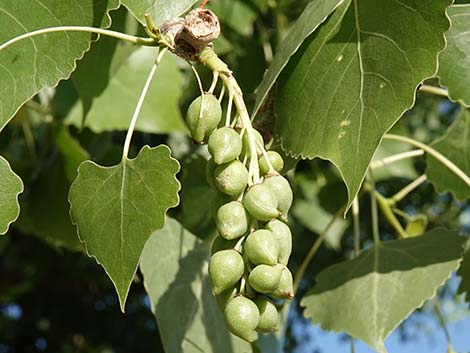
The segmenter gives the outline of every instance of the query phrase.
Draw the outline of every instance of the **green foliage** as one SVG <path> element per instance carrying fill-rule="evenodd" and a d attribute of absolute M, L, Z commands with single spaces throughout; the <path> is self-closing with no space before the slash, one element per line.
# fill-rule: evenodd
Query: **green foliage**
<path fill-rule="evenodd" d="M 116 130 L 127 130 L 133 110 L 138 100 L 141 88 L 155 59 L 155 48 L 140 48 L 133 52 L 122 64 L 112 77 L 109 83 L 100 95 L 93 100 L 88 112 L 84 111 L 86 100 L 82 104 L 78 102 L 74 105 L 66 118 L 66 123 L 81 128 L 83 118 L 86 112 L 85 126 L 97 133 Z M 158 70 L 158 79 L 154 80 L 149 89 L 148 95 L 150 99 L 145 99 L 140 118 L 136 125 L 136 130 L 151 133 L 162 133 L 183 132 L 187 131 L 178 108 L 178 102 L 181 92 L 180 87 L 182 82 L 182 78 L 177 67 L 175 57 L 166 57 L 162 62 Z"/>
<path fill-rule="evenodd" d="M 340 263 L 326 269 L 318 275 L 317 282 L 300 304 L 306 308 L 306 315 L 312 318 L 314 323 L 320 323 L 323 329 L 345 332 L 364 341 L 380 353 L 386 352 L 383 342 L 388 335 L 414 310 L 422 306 L 425 300 L 435 295 L 437 288 L 441 286 L 458 267 L 461 259 L 465 238 L 459 237 L 456 233 L 442 229 L 436 229 L 419 237 L 380 243 L 361 253 L 357 258 Z"/>
<path fill-rule="evenodd" d="M 439 70 L 438 74 L 440 78 L 440 82 L 449 89 L 449 95 L 451 99 L 464 103 L 466 106 L 470 106 L 470 86 L 467 84 L 470 80 L 470 59 L 468 53 L 470 49 L 470 4 L 462 5 L 453 5 L 447 9 L 447 13 L 451 21 L 451 28 L 446 34 L 447 47 L 439 56 Z"/>
<path fill-rule="evenodd" d="M 211 292 L 207 272 L 207 262 L 209 255 L 209 245 L 199 240 L 173 219 L 167 218 L 165 227 L 155 232 L 149 240 L 144 249 L 140 268 L 143 274 L 145 286 L 150 298 L 152 310 L 157 320 L 164 347 L 167 352 L 184 353 L 194 353 L 202 351 L 210 353 L 228 352 L 233 353 L 251 353 L 249 345 L 237 338 L 229 334 L 224 325 L 224 319 Z"/>
<path fill-rule="evenodd" d="M 10 224 L 16 220 L 19 214 L 20 209 L 18 201 L 18 196 L 23 190 L 23 184 L 21 180 L 12 170 L 7 160 L 0 156 L 0 204 L 2 205 L 0 208 L 0 234 L 6 234 Z"/>
<path fill-rule="evenodd" d="M 467 303 L 470 303 L 470 243 L 467 243 L 467 248 L 462 261 L 459 269 L 457 273 L 461 278 L 461 282 L 459 287 L 458 292 L 462 294 L 465 294 Z"/>
<path fill-rule="evenodd" d="M 76 67 L 76 62 L 89 48 L 92 37 L 91 33 L 66 32 L 50 33 L 46 36 L 38 36 L 18 42 L 2 50 L 0 57 L 0 81 L 2 85 L 0 107 L 0 131 L 23 104 L 31 98 L 44 87 L 57 85 L 58 81 L 69 77 Z M 80 1 L 66 0 L 58 2 L 54 0 L 47 0 L 40 2 L 1 2 L 0 20 L 3 28 L 0 34 L 0 44 L 22 34 L 47 27 L 73 25 L 104 27 L 109 27 L 110 22 L 108 11 L 119 7 L 119 1 L 115 0 L 100 2 L 89 0 Z"/>
<path fill-rule="evenodd" d="M 162 25 L 164 21 L 165 21 L 181 14 L 191 8 L 191 7 L 197 0 L 180 0 L 176 1 L 172 0 L 122 0 L 121 3 L 128 8 L 131 13 L 143 24 L 145 24 L 144 15 L 149 13 L 153 17 L 158 25 Z"/>
<path fill-rule="evenodd" d="M 124 158 L 119 165 L 111 167 L 103 167 L 88 161 L 81 165 L 76 179 L 70 189 L 71 218 L 77 226 L 79 237 L 84 242 L 89 255 L 95 257 L 97 262 L 103 267 L 115 286 L 123 312 L 129 288 L 135 274 L 144 245 L 152 233 L 163 226 L 165 214 L 169 208 L 178 205 L 178 193 L 180 186 L 174 175 L 179 171 L 179 163 L 171 158 L 168 147 L 161 146 L 154 148 L 144 147 L 135 159 Z"/>
<path fill-rule="evenodd" d="M 283 72 L 278 83 L 277 102 L 278 117 L 275 128 L 284 148 L 293 155 L 308 158 L 320 157 L 329 160 L 337 166 L 347 186 L 349 206 L 358 192 L 374 153 L 384 133 L 394 125 L 405 110 L 413 106 L 415 89 L 422 80 L 433 75 L 437 68 L 436 55 L 444 48 L 445 42 L 443 33 L 450 27 L 445 12 L 449 0 L 434 1 L 426 7 L 410 2 L 406 5 L 393 1 L 382 2 L 353 0 L 343 2 L 314 35 L 308 38 Z M 403 23 L 399 28 L 396 23 Z"/>
<path fill-rule="evenodd" d="M 470 110 L 463 108 L 457 119 L 449 128 L 445 135 L 434 142 L 431 146 L 438 151 L 443 154 L 456 165 L 462 169 L 466 174 L 470 175 Z M 428 156 L 427 174 L 430 180 L 436 188 L 438 192 L 451 192 L 458 200 L 465 200 L 470 198 L 470 188 L 458 177 L 440 164 L 435 158 Z"/>

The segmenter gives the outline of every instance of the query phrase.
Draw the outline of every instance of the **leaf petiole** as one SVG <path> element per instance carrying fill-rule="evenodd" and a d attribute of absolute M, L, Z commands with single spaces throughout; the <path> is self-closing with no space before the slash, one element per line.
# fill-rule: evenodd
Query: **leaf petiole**
<path fill-rule="evenodd" d="M 1 51 L 14 44 L 22 40 L 40 35 L 51 33 L 62 32 L 81 32 L 94 33 L 111 37 L 136 44 L 144 46 L 158 46 L 159 44 L 155 39 L 149 38 L 138 37 L 115 31 L 104 29 L 92 27 L 82 26 L 61 26 L 57 27 L 51 27 L 29 32 L 13 38 L 0 45 L 0 51 Z"/>

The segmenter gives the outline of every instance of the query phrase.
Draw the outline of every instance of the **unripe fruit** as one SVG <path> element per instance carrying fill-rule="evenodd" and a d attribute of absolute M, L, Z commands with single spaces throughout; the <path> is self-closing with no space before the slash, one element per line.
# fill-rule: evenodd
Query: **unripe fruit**
<path fill-rule="evenodd" d="M 286 267 L 285 267 L 281 274 L 281 276 L 279 284 L 275 291 L 269 293 L 269 297 L 270 296 L 277 299 L 291 299 L 294 297 L 293 286 L 293 280 L 292 275 L 288 268 Z"/>
<path fill-rule="evenodd" d="M 283 222 L 277 219 L 273 219 L 266 224 L 264 227 L 272 232 L 279 245 L 279 253 L 278 262 L 284 265 L 287 265 L 290 256 L 292 251 L 292 235 L 290 230 L 288 226 Z"/>
<path fill-rule="evenodd" d="M 279 247 L 277 242 L 272 232 L 264 229 L 260 229 L 255 231 L 248 236 L 244 244 L 243 249 L 251 263 L 255 265 L 263 264 L 270 265 L 275 265 L 277 262 L 279 251 Z"/>
<path fill-rule="evenodd" d="M 217 236 L 213 241 L 211 249 L 211 255 L 212 255 L 217 252 L 223 250 L 227 250 L 232 249 L 235 247 L 237 240 L 227 240 L 221 236 Z"/>
<path fill-rule="evenodd" d="M 244 262 L 242 257 L 236 250 L 223 250 L 215 253 L 211 258 L 209 264 L 209 273 L 211 281 L 213 293 L 217 295 L 235 285 L 242 277 L 244 270 Z"/>
<path fill-rule="evenodd" d="M 235 286 L 224 291 L 220 294 L 216 296 L 216 299 L 220 309 L 224 310 L 227 304 L 235 297 L 237 293 L 237 289 Z"/>
<path fill-rule="evenodd" d="M 285 266 L 279 264 L 274 266 L 271 266 L 262 264 L 255 267 L 249 274 L 248 281 L 251 287 L 256 291 L 260 293 L 269 293 L 275 291 L 279 285 L 281 276 Z"/>
<path fill-rule="evenodd" d="M 265 298 L 260 297 L 255 300 L 255 303 L 258 308 L 260 315 L 260 320 L 258 326 L 256 330 L 260 332 L 274 332 L 278 330 L 279 316 L 277 309 L 270 301 Z"/>
<path fill-rule="evenodd" d="M 193 101 L 188 108 L 186 116 L 186 122 L 191 132 L 193 138 L 197 143 L 202 143 L 205 139 L 218 125 L 221 119 L 222 113 L 221 105 L 216 97 L 209 93 L 205 93 L 204 96 L 200 96 Z"/>
<path fill-rule="evenodd" d="M 248 159 L 251 155 L 251 152 L 247 135 L 248 135 L 246 131 L 244 132 L 242 139 L 242 150 L 240 155 L 242 159 L 246 156 Z M 255 145 L 258 151 L 259 145 L 264 146 L 264 141 L 262 135 L 256 130 L 254 130 L 255 139 L 256 141 Z"/>
<path fill-rule="evenodd" d="M 279 173 L 283 169 L 284 165 L 284 162 L 281 156 L 278 152 L 274 151 L 267 151 L 267 155 L 271 164 L 275 171 Z M 265 155 L 263 155 L 259 160 L 259 167 L 261 175 L 266 175 L 269 171 L 269 166 Z"/>
<path fill-rule="evenodd" d="M 230 332 L 248 342 L 253 342 L 259 337 L 255 330 L 259 324 L 260 318 L 259 310 L 254 302 L 247 298 L 242 296 L 238 296 L 230 301 L 225 308 L 224 315 L 226 324 Z"/>
<path fill-rule="evenodd" d="M 219 166 L 215 169 L 214 176 L 214 181 L 216 186 L 218 190 L 228 195 L 233 196 L 237 196 L 241 194 L 245 189 L 248 183 L 248 172 L 245 166 L 238 160 L 233 161 Z"/>
<path fill-rule="evenodd" d="M 219 234 L 226 239 L 230 240 L 235 239 L 240 237 L 246 233 L 248 229 L 248 215 L 246 211 L 241 202 L 237 201 L 232 201 L 232 202 L 225 204 L 219 208 L 216 218 L 216 223 Z"/>
<path fill-rule="evenodd" d="M 225 163 L 229 162 L 238 158 L 241 152 L 242 148 L 242 142 L 240 137 L 238 133 L 233 129 L 229 127 L 223 127 L 218 129 L 211 134 L 208 141 L 208 148 L 209 152 L 212 156 L 215 163 L 219 165 Z"/>
<path fill-rule="evenodd" d="M 280 212 L 278 210 L 278 202 L 276 196 L 268 186 L 261 184 L 255 184 L 245 194 L 243 199 L 243 203 L 247 211 L 256 219 L 262 221 L 267 221 L 280 216 Z"/>
<path fill-rule="evenodd" d="M 279 175 L 275 175 L 273 176 L 268 176 L 264 179 L 263 184 L 272 190 L 276 197 L 278 202 L 278 209 L 284 217 L 287 217 L 287 214 L 292 204 L 293 198 L 293 193 L 288 181 L 283 177 Z"/>
<path fill-rule="evenodd" d="M 214 162 L 214 161 L 212 158 L 208 160 L 205 167 L 205 175 L 207 183 L 212 187 L 215 188 L 214 177 L 214 173 L 217 166 Z"/>

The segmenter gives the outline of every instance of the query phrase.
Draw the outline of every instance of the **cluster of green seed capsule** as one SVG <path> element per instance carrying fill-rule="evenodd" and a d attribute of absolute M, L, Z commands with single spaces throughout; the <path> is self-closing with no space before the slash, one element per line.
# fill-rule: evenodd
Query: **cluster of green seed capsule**
<path fill-rule="evenodd" d="M 232 333 L 249 342 L 256 340 L 259 332 L 272 332 L 278 329 L 278 311 L 272 300 L 293 299 L 293 283 L 292 274 L 286 266 L 292 249 L 292 238 L 290 230 L 286 223 L 288 211 L 292 203 L 292 191 L 287 180 L 279 174 L 284 164 L 281 156 L 275 151 L 265 151 L 262 137 L 256 130 L 252 130 L 256 138 L 259 182 L 250 184 L 250 170 L 246 167 L 251 156 L 246 130 L 246 126 L 233 124 L 220 127 L 222 109 L 218 99 L 210 93 L 206 93 L 193 101 L 188 109 L 186 120 L 195 141 L 199 143 L 207 143 L 209 152 L 212 157 L 207 163 L 206 176 L 209 184 L 226 196 L 226 202 L 218 208 L 215 216 L 218 235 L 213 241 L 209 272 L 213 292 L 224 314 L 226 325 Z"/>

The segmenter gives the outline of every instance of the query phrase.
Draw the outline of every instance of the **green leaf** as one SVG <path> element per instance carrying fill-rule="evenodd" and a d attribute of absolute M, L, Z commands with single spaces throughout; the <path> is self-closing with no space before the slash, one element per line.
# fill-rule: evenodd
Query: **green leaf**
<path fill-rule="evenodd" d="M 0 52 L 0 97 L 0 131 L 16 113 L 19 108 L 42 88 L 48 86 L 55 86 L 59 80 L 68 78 L 75 68 L 77 62 L 89 48 L 92 34 L 75 32 L 57 32 L 25 39 L 10 46 Z M 41 1 L 3 1 L 0 6 L 0 22 L 2 26 L 0 33 L 0 44 L 25 33 L 44 28 L 68 25 L 106 27 L 110 26 L 110 19 L 107 14 L 109 10 L 119 6 L 119 0 L 102 1 L 88 0 L 79 1 L 71 0 L 45 0 Z"/>
<path fill-rule="evenodd" d="M 391 332 L 407 317 L 428 299 L 435 295 L 437 288 L 441 286 L 457 268 L 461 260 L 465 238 L 457 236 L 457 232 L 440 229 L 436 229 L 418 237 L 380 243 L 361 253 L 357 258 L 334 265 L 321 272 L 316 278 L 317 282 L 312 289 L 301 301 L 301 305 L 305 307 L 305 315 L 312 318 L 314 323 L 320 323 L 323 329 L 345 332 L 362 340 L 380 353 L 386 352 L 384 341 Z"/>
<path fill-rule="evenodd" d="M 319 197 L 320 188 L 317 182 L 313 181 L 311 178 L 300 175 L 301 176 L 296 176 L 295 183 L 301 186 L 303 197 L 299 197 L 296 193 L 296 201 L 293 206 L 292 213 L 306 228 L 315 233 L 321 234 L 325 228 L 330 222 L 334 216 L 323 208 L 321 205 Z M 349 220 L 338 218 L 334 223 L 326 234 L 325 238 L 325 242 L 327 246 L 336 250 L 341 250 L 341 239 L 350 223 Z M 329 198 L 334 196 L 329 192 Z"/>
<path fill-rule="evenodd" d="M 59 155 L 49 163 L 50 158 L 45 164 L 40 174 L 35 176 L 33 180 L 27 183 L 27 191 L 20 197 L 21 213 L 19 218 L 15 225 L 21 232 L 35 236 L 55 247 L 65 248 L 75 251 L 84 251 L 84 247 L 78 238 L 76 229 L 71 221 L 69 212 L 68 195 L 70 186 L 70 182 L 66 173 L 68 168 L 66 163 Z"/>
<path fill-rule="evenodd" d="M 439 56 L 439 75 L 441 84 L 448 87 L 448 93 L 451 99 L 462 103 L 470 107 L 470 104 L 470 77 L 470 4 L 464 5 L 455 5 L 448 8 L 447 11 L 451 21 L 451 29 L 446 33 L 447 47 Z"/>
<path fill-rule="evenodd" d="M 155 315 L 165 351 L 175 353 L 217 353 L 222 352 L 233 353 L 252 352 L 248 344 L 229 334 L 225 326 L 223 316 L 212 294 L 207 271 L 208 259 L 210 255 L 210 245 L 197 239 L 193 234 L 186 230 L 175 220 L 167 218 L 164 228 L 154 233 L 145 246 L 140 267 L 143 274 L 145 287 L 150 299 L 152 310 Z"/>
<path fill-rule="evenodd" d="M 121 3 L 128 8 L 131 13 L 143 24 L 145 24 L 144 14 L 150 13 L 154 18 L 157 25 L 160 25 L 167 20 L 182 14 L 191 8 L 198 0 L 122 0 Z"/>
<path fill-rule="evenodd" d="M 402 1 L 348 0 L 341 4 L 316 32 L 308 38 L 280 76 L 277 87 L 275 132 L 280 139 L 283 147 L 292 155 L 307 158 L 319 157 L 329 160 L 337 166 L 347 186 L 350 205 L 362 184 L 367 168 L 382 137 L 397 121 L 404 111 L 414 104 L 416 86 L 425 78 L 435 74 L 437 67 L 437 54 L 445 47 L 444 32 L 450 27 L 445 11 L 451 0 L 438 0 L 427 3 L 408 0 Z"/>
<path fill-rule="evenodd" d="M 97 133 L 115 130 L 127 130 L 142 88 L 155 59 L 156 49 L 143 47 L 135 51 L 120 68 L 111 80 L 108 86 L 99 97 L 95 98 L 85 121 L 85 126 Z M 188 131 L 182 119 L 178 104 L 182 89 L 182 76 L 178 69 L 175 58 L 171 55 L 167 55 L 160 64 L 155 78 L 152 82 L 136 125 L 136 130 L 151 133 L 168 133 L 178 131 Z M 82 103 L 75 103 L 66 119 L 66 123 L 81 127 L 84 114 Z"/>
<path fill-rule="evenodd" d="M 414 162 L 413 158 L 408 158 L 402 160 L 396 161 L 388 165 L 383 166 L 374 170 L 373 172 L 374 180 L 379 181 L 388 179 L 394 177 L 405 178 L 413 180 L 418 177 L 417 173 L 414 167 Z M 374 155 L 374 161 L 378 161 L 384 158 L 397 154 L 410 151 L 412 149 L 409 145 L 402 143 L 398 143 L 394 141 L 382 140 L 379 147 Z M 390 133 L 407 136 L 407 132 L 404 120 L 400 120 L 390 131 Z"/>
<path fill-rule="evenodd" d="M 255 115 L 280 74 L 287 64 L 290 59 L 297 51 L 306 38 L 313 33 L 340 4 L 343 3 L 343 0 L 318 0 L 309 3 L 286 37 L 281 44 L 271 64 L 267 70 L 256 92 L 256 101 L 253 115 Z"/>
<path fill-rule="evenodd" d="M 90 161 L 81 164 L 77 178 L 71 186 L 69 196 L 71 220 L 77 226 L 80 239 L 85 243 L 87 251 L 103 267 L 115 286 L 123 312 L 129 288 L 135 274 L 144 245 L 152 233 L 163 226 L 165 215 L 168 209 L 178 204 L 178 193 L 180 186 L 175 176 L 179 169 L 179 163 L 171 158 L 169 149 L 163 145 L 155 148 L 143 147 L 136 159 L 123 159 L 120 164 L 112 167 L 102 167 Z"/>
<path fill-rule="evenodd" d="M 68 179 L 71 183 L 75 179 L 79 165 L 90 157 L 89 154 L 80 144 L 70 133 L 69 129 L 65 126 L 61 125 L 58 132 L 56 136 L 56 143 L 64 158 L 65 166 L 65 171 Z"/>
<path fill-rule="evenodd" d="M 131 53 L 136 49 L 135 45 L 106 36 L 101 36 L 98 41 L 92 43 L 90 50 L 85 55 L 83 59 L 78 62 L 76 70 L 72 73 L 72 79 L 83 105 L 84 117 L 85 118 L 95 98 L 101 95 L 108 85 L 110 80 Z M 130 19 L 137 23 L 131 15 L 126 23 L 128 13 L 123 6 L 117 11 L 111 12 L 112 20 L 111 30 L 132 34 L 131 25 L 126 25 Z"/>
<path fill-rule="evenodd" d="M 432 147 L 438 151 L 460 168 L 468 175 L 470 175 L 470 110 L 464 108 L 457 119 L 449 128 L 447 132 L 444 136 L 432 143 Z M 428 156 L 426 173 L 430 181 L 434 186 L 438 192 L 451 192 L 458 200 L 465 200 L 470 198 L 470 187 L 452 172 L 433 157 Z"/>
<path fill-rule="evenodd" d="M 462 294 L 466 293 L 466 300 L 470 305 L 470 242 L 468 242 L 466 251 L 463 257 L 463 260 L 457 273 L 457 275 L 461 277 L 461 282 L 459 286 L 458 293 Z"/>
<path fill-rule="evenodd" d="M 7 160 L 0 156 L 0 231 L 0 235 L 4 234 L 8 231 L 9 225 L 17 219 L 20 211 L 20 207 L 18 201 L 18 195 L 23 192 L 23 185 L 22 181 L 12 170 Z"/>

